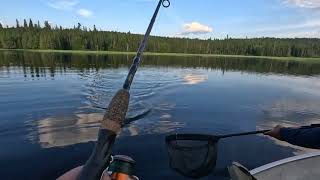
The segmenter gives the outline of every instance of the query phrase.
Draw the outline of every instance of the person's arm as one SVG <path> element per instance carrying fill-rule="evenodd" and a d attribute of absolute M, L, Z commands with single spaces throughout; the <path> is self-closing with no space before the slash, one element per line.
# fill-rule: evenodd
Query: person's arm
<path fill-rule="evenodd" d="M 309 148 L 320 149 L 320 129 L 319 127 L 309 128 L 301 127 L 303 128 L 285 128 L 281 126 L 276 126 L 272 131 L 265 133 L 265 134 L 283 141 L 285 141 L 291 144 L 303 147 Z"/>

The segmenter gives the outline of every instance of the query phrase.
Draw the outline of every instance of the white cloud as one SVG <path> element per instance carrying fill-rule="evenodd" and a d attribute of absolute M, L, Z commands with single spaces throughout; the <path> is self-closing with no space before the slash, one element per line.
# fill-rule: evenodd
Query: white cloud
<path fill-rule="evenodd" d="M 8 27 L 13 26 L 10 22 L 4 20 L 0 20 L 0 22 L 3 28 L 4 27 L 10 26 Z M 15 22 L 15 21 L 14 20 L 14 22 Z"/>
<path fill-rule="evenodd" d="M 320 38 L 320 31 L 316 30 L 306 31 L 290 32 L 284 32 L 274 33 L 270 34 L 274 37 L 285 38 Z"/>
<path fill-rule="evenodd" d="M 190 22 L 192 23 L 187 23 L 183 25 L 183 31 L 177 34 L 180 35 L 197 34 L 205 34 L 213 32 L 213 28 L 210 27 L 206 25 L 204 25 L 198 22 Z"/>
<path fill-rule="evenodd" d="M 310 38 L 320 38 L 320 20 L 318 10 L 320 10 L 320 0 L 281 0 L 287 5 L 288 5 L 303 9 L 303 11 L 299 11 L 303 16 L 296 18 L 296 22 L 289 23 L 275 24 L 264 27 L 256 28 L 254 32 L 264 35 L 262 36 L 267 36 L 287 38 L 303 37 Z"/>
<path fill-rule="evenodd" d="M 93 13 L 92 12 L 92 11 L 85 9 L 79 9 L 77 12 L 78 15 L 82 16 L 88 18 L 86 17 L 91 17 Z"/>
<path fill-rule="evenodd" d="M 320 19 L 314 18 L 312 19 L 306 20 L 301 22 L 297 22 L 293 24 L 275 25 L 265 27 L 257 28 L 256 27 L 255 32 L 260 34 L 260 35 L 277 37 L 288 38 L 302 37 L 309 38 L 320 38 Z"/>
<path fill-rule="evenodd" d="M 320 8 L 320 0 L 285 0 L 286 3 L 291 4 L 298 7 L 305 8 L 309 8 L 313 9 L 316 8 Z"/>
<path fill-rule="evenodd" d="M 78 2 L 77 0 L 55 0 L 57 1 L 52 1 L 48 3 L 48 7 L 49 6 L 55 9 L 60 10 L 72 10 L 74 7 L 75 6 L 79 3 Z"/>
<path fill-rule="evenodd" d="M 312 19 L 303 22 L 292 24 L 283 25 L 279 26 L 268 27 L 258 28 L 257 31 L 275 31 L 292 30 L 296 29 L 313 28 L 320 28 L 320 19 Z"/>

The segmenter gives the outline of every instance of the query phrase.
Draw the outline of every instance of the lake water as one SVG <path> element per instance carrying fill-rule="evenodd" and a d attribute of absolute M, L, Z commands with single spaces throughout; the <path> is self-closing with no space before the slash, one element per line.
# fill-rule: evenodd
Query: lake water
<path fill-rule="evenodd" d="M 281 124 L 289 126 L 319 123 L 320 111 L 320 64 L 299 62 L 256 59 L 188 57 L 145 56 L 132 86 L 128 117 L 136 120 L 123 129 L 114 149 L 114 154 L 124 154 L 133 157 L 137 162 L 137 175 L 142 179 L 186 179 L 170 169 L 164 139 L 167 134 L 181 132 L 224 134 L 270 128 L 277 124 Z M 121 88 L 131 62 L 132 56 L 120 55 L 80 55 L 0 51 L 0 171 L 1 179 L 54 179 L 68 170 L 84 163 L 90 154 L 97 136 L 100 121 L 107 105 L 117 89 Z M 250 169 L 273 161 L 310 151 L 283 143 L 261 135 L 248 136 L 224 139 L 219 142 L 219 152 L 216 170 L 207 179 L 228 179 L 226 167 L 236 160 Z"/>

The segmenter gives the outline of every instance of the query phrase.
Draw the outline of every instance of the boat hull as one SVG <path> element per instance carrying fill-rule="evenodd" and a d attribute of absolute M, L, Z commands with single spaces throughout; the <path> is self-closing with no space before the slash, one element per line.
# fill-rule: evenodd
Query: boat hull
<path fill-rule="evenodd" d="M 257 168 L 250 171 L 253 176 L 259 180 L 313 180 L 320 179 L 320 151 L 315 153 L 310 153 L 292 157 L 277 161 Z"/>

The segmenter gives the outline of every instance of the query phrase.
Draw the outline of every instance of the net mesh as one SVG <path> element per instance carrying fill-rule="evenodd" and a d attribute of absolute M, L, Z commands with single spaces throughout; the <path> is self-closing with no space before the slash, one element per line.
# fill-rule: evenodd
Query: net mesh
<path fill-rule="evenodd" d="M 170 167 L 172 168 L 181 174 L 188 177 L 195 178 L 200 178 L 207 175 L 212 172 L 216 164 L 217 154 L 217 139 L 210 137 L 204 138 L 203 136 L 197 139 L 196 134 L 192 137 L 188 136 L 180 136 L 175 138 L 174 136 L 168 137 L 166 141 L 167 145 L 168 152 L 170 160 Z"/>

